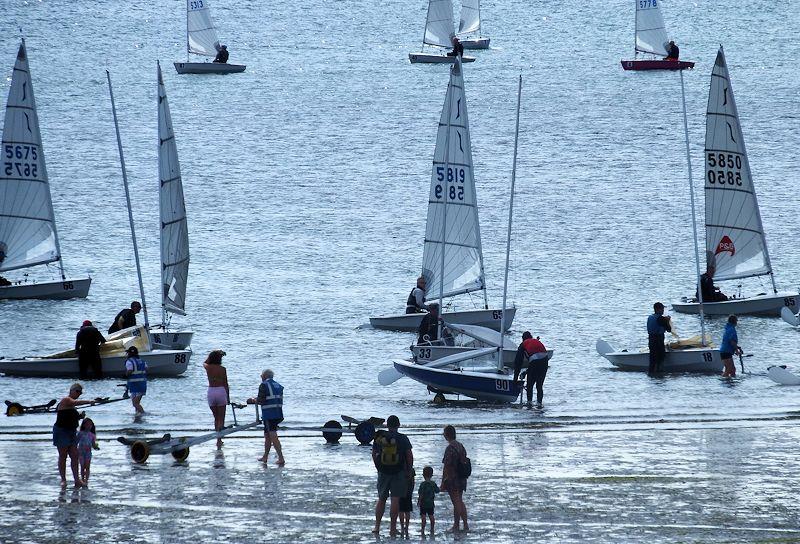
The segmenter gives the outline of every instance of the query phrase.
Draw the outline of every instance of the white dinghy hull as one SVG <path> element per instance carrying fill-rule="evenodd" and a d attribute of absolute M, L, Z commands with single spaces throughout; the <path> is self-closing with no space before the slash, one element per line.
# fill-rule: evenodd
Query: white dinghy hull
<path fill-rule="evenodd" d="M 410 348 L 413 355 L 413 359 L 418 362 L 423 363 L 440 359 L 452 355 L 466 353 L 477 348 L 476 347 L 460 346 L 436 346 L 414 345 Z M 516 349 L 503 349 L 503 364 L 508 367 L 513 368 L 516 354 Z"/>
<path fill-rule="evenodd" d="M 782 385 L 800 385 L 800 376 L 790 370 L 784 365 L 772 366 L 767 369 L 767 376 L 773 381 Z"/>
<path fill-rule="evenodd" d="M 445 322 L 482 326 L 495 330 L 499 330 L 501 325 L 502 309 L 478 309 L 472 310 L 445 312 L 441 315 Z M 417 332 L 425 313 L 415 313 L 374 317 L 370 318 L 370 323 L 373 328 L 382 330 L 405 331 Z M 509 329 L 515 317 L 516 308 L 506 308 L 505 329 Z"/>
<path fill-rule="evenodd" d="M 671 350 L 667 348 L 661 371 L 669 373 L 691 372 L 704 373 L 722 373 L 723 367 L 719 350 L 709 347 L 705 348 L 690 348 L 678 350 Z M 614 365 L 622 370 L 637 371 L 649 371 L 649 353 L 645 351 L 640 352 L 618 351 L 603 339 L 599 339 L 596 344 L 597 352 Z"/>
<path fill-rule="evenodd" d="M 458 39 L 465 50 L 481 50 L 488 49 L 490 44 L 490 38 L 486 37 L 481 37 L 477 38 L 468 38 Z"/>
<path fill-rule="evenodd" d="M 781 309 L 781 316 L 783 320 L 793 326 L 800 326 L 800 316 L 790 308 L 786 306 Z"/>
<path fill-rule="evenodd" d="M 240 65 L 223 63 L 203 62 L 174 62 L 175 68 L 178 74 L 221 74 L 240 73 L 245 71 L 247 65 Z"/>
<path fill-rule="evenodd" d="M 42 358 L 0 359 L 0 373 L 10 376 L 39 377 L 50 377 L 54 378 L 79 376 L 79 369 L 77 356 L 66 358 Z M 177 377 L 186 371 L 192 351 L 188 350 L 155 350 L 140 353 L 140 358 L 148 364 L 147 377 Z M 124 378 L 126 374 L 125 365 L 126 356 L 121 354 L 106 357 L 102 357 L 102 369 L 105 377 L 114 378 Z"/>
<path fill-rule="evenodd" d="M 418 52 L 420 53 L 409 53 L 409 59 L 411 63 L 432 63 L 453 64 L 455 57 L 453 56 L 448 56 L 440 54 L 426 53 Z M 468 56 L 462 56 L 462 63 L 474 62 L 477 58 Z"/>
<path fill-rule="evenodd" d="M 176 350 L 182 350 L 188 348 L 191 344 L 193 336 L 193 331 L 183 330 L 164 329 L 163 327 L 151 327 L 149 331 L 151 340 L 153 347 L 157 349 Z"/>
<path fill-rule="evenodd" d="M 722 316 L 734 314 L 739 315 L 754 315 L 774 317 L 780 316 L 783 308 L 785 307 L 796 313 L 800 310 L 800 294 L 796 292 L 784 292 L 770 295 L 765 294 L 739 299 L 732 299 L 727 301 L 703 303 L 703 311 L 705 315 L 713 315 Z M 672 303 L 673 310 L 680 313 L 699 314 L 699 303 L 686 301 Z"/>
<path fill-rule="evenodd" d="M 76 298 L 86 298 L 90 289 L 91 281 L 91 277 L 76 279 L 71 277 L 64 280 L 41 282 L 26 282 L 9 286 L 0 287 L 0 299 L 47 299 L 56 300 Z"/>

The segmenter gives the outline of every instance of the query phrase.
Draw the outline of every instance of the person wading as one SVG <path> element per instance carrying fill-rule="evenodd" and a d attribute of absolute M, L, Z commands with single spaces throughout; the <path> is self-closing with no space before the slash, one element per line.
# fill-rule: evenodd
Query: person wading
<path fill-rule="evenodd" d="M 469 531 L 466 506 L 463 500 L 463 494 L 466 490 L 468 477 L 471 472 L 471 463 L 464 447 L 456 438 L 456 429 L 451 425 L 447 425 L 443 431 L 444 438 L 449 442 L 444 454 L 441 490 L 449 494 L 453 507 L 454 522 L 450 531 L 459 531 L 459 521 L 463 522 L 463 531 Z"/>
<path fill-rule="evenodd" d="M 671 332 L 671 324 L 669 316 L 664 316 L 664 305 L 660 302 L 656 302 L 653 307 L 655 312 L 649 316 L 647 322 L 649 357 L 649 365 L 648 372 L 652 374 L 660 371 L 666 354 L 665 345 L 665 332 Z"/>
<path fill-rule="evenodd" d="M 270 450 L 273 445 L 278 456 L 277 466 L 285 466 L 285 461 L 282 451 L 282 447 L 277 434 L 278 426 L 284 419 L 282 408 L 283 402 L 283 386 L 274 380 L 274 371 L 267 369 L 261 373 L 262 384 L 260 384 L 257 397 L 248 399 L 246 403 L 260 405 L 262 412 L 262 418 L 264 426 L 265 447 L 264 455 L 258 460 L 267 464 Z"/>
<path fill-rule="evenodd" d="M 723 377 L 736 377 L 736 368 L 733 359 L 733 355 L 742 355 L 743 351 L 738 342 L 738 337 L 736 327 L 738 323 L 738 319 L 736 315 L 730 315 L 727 321 L 720 346 L 720 356 L 724 366 Z"/>
<path fill-rule="evenodd" d="M 519 346 L 515 358 L 515 365 L 514 382 L 516 382 L 519 376 L 522 367 L 527 365 L 526 382 L 527 403 L 530 407 L 532 403 L 532 392 L 534 384 L 536 385 L 537 395 L 537 407 L 541 407 L 543 399 L 543 385 L 548 369 L 548 364 L 547 351 L 544 345 L 539 338 L 533 338 L 529 331 L 525 331 L 522 336 L 522 342 Z"/>
<path fill-rule="evenodd" d="M 378 536 L 380 532 L 381 521 L 384 514 L 387 498 L 391 495 L 390 512 L 390 535 L 394 537 L 397 533 L 397 521 L 399 513 L 399 500 L 407 495 L 408 482 L 413 471 L 413 461 L 412 446 L 406 435 L 398 432 L 400 425 L 399 418 L 392 414 L 387 420 L 388 431 L 381 433 L 373 442 L 372 454 L 373 462 L 378 472 L 377 488 L 378 492 L 378 498 L 375 509 L 375 526 L 372 532 Z"/>
<path fill-rule="evenodd" d="M 100 346 L 107 341 L 93 325 L 91 321 L 85 320 L 82 325 L 76 336 L 75 347 L 78 357 L 79 375 L 82 380 L 88 378 L 88 369 L 92 369 L 92 377 L 98 379 L 102 378 L 102 362 L 100 354 Z"/>

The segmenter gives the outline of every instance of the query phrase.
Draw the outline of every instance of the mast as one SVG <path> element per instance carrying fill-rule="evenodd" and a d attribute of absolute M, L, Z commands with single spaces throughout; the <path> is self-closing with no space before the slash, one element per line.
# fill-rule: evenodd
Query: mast
<path fill-rule="evenodd" d="M 160 61 L 157 60 L 157 86 L 156 93 L 157 117 L 156 121 L 158 134 L 157 137 L 158 142 L 156 151 L 159 162 L 159 187 L 161 184 L 160 166 L 161 154 L 160 117 L 161 89 L 161 80 L 162 78 L 160 66 Z M 167 326 L 166 295 L 164 282 L 160 280 L 162 295 L 161 302 L 162 326 L 166 332 Z M 161 195 L 159 195 L 159 211 L 161 216 L 161 208 L 163 205 Z M 188 56 L 188 9 L 187 11 L 187 58 Z M 163 231 L 160 231 L 160 237 L 163 236 Z M 159 224 L 161 228 L 161 218 Z"/>
<path fill-rule="evenodd" d="M 187 0 L 186 6 L 186 42 L 187 64 L 190 58 L 189 55 L 190 44 L 189 43 L 189 5 Z"/>
<path fill-rule="evenodd" d="M 512 227 L 514 195 L 515 185 L 518 143 L 520 111 L 522 80 L 522 76 L 520 73 L 518 87 L 518 95 L 516 117 L 515 138 L 511 182 L 509 212 L 508 220 L 507 243 L 505 265 L 501 320 L 500 335 L 500 345 L 497 364 L 499 372 L 503 369 L 503 356 L 507 290 L 510 255 L 510 251 Z"/>
<path fill-rule="evenodd" d="M 445 143 L 444 168 L 443 191 L 443 210 L 441 256 L 440 283 L 439 310 L 438 333 L 438 337 L 442 338 L 443 292 L 444 294 L 443 284 L 445 265 L 447 213 L 447 202 L 449 194 L 449 149 L 452 111 L 451 111 L 453 86 L 452 85 L 452 70 L 455 69 L 461 70 L 460 59 L 456 56 L 451 73 L 450 80 L 447 90 L 446 104 L 447 120 Z"/>
<path fill-rule="evenodd" d="M 106 70 L 115 128 L 121 166 L 129 219 L 139 286 L 142 308 L 144 314 L 145 326 L 149 328 L 149 323 L 145 298 L 137 243 L 136 238 L 130 197 L 122 146 L 111 81 L 110 72 Z"/>
<path fill-rule="evenodd" d="M 702 292 L 700 284 L 700 275 L 701 277 L 696 217 L 694 193 L 692 179 L 692 170 L 689 143 L 688 127 L 683 70 L 679 70 L 680 76 L 683 113 L 683 118 L 688 175 L 693 229 L 695 259 L 696 261 L 696 279 L 699 307 L 699 311 L 701 322 L 701 345 L 706 346 Z"/>

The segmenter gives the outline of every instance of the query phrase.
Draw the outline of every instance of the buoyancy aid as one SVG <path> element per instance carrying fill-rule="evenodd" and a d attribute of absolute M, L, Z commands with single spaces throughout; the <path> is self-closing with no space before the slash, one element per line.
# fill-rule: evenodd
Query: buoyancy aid
<path fill-rule="evenodd" d="M 523 341 L 522 345 L 528 358 L 529 362 L 540 360 L 546 356 L 546 349 L 542 342 L 535 338 L 530 338 Z"/>
<path fill-rule="evenodd" d="M 422 297 L 424 301 L 424 297 L 425 291 L 418 287 L 414 287 L 411 291 L 407 299 L 406 313 L 416 313 L 421 312 L 425 309 L 419 305 L 416 296 L 416 291 L 418 290 L 422 291 Z"/>
<path fill-rule="evenodd" d="M 147 376 L 146 378 L 146 363 L 141 359 L 137 357 L 132 357 L 129 359 L 133 364 L 133 370 L 127 379 L 127 385 L 129 392 L 134 393 L 146 391 Z"/>
<path fill-rule="evenodd" d="M 266 420 L 271 419 L 283 419 L 282 405 L 283 397 L 283 386 L 276 382 L 273 378 L 270 378 L 261 382 L 264 387 L 264 396 L 260 398 L 262 413 L 262 419 Z"/>

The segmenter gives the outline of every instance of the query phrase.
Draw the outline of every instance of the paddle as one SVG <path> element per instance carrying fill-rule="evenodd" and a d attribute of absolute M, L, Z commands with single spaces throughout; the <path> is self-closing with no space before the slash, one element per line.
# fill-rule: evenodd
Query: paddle
<path fill-rule="evenodd" d="M 391 385 L 391 384 L 404 377 L 404 375 L 399 372 L 393 366 L 383 370 L 379 372 L 378 377 L 378 381 L 380 385 L 385 386 Z"/>

